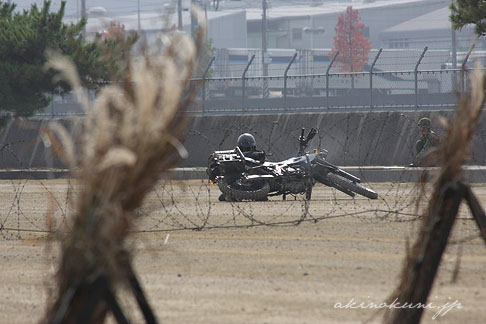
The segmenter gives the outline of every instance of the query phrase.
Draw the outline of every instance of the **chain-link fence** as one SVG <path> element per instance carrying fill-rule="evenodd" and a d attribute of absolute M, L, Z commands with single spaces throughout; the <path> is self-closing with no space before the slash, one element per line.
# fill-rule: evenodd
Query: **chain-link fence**
<path fill-rule="evenodd" d="M 468 75 L 473 66 L 470 62 L 457 61 L 452 65 L 451 53 L 447 50 L 429 50 L 425 48 L 421 50 L 371 50 L 368 55 L 368 60 L 361 72 L 341 72 L 343 66 L 339 61 L 339 53 L 333 58 L 329 50 L 273 50 L 263 61 L 261 50 L 230 50 L 218 51 L 219 59 L 214 60 L 211 77 L 195 79 L 194 82 L 202 82 L 202 89 L 193 108 L 193 112 L 211 113 L 288 111 L 292 112 L 309 110 L 338 109 L 346 108 L 355 109 L 442 108 L 455 107 L 457 99 L 457 94 L 466 91 Z M 477 49 L 470 54 L 472 58 L 484 61 L 486 57 L 483 50 Z M 262 67 L 265 63 L 268 66 L 266 70 Z"/>
<path fill-rule="evenodd" d="M 447 109 L 455 106 L 458 94 L 468 90 L 467 78 L 477 59 L 485 67 L 486 59 L 486 51 L 478 47 L 468 55 L 462 51 L 457 52 L 456 61 L 452 63 L 452 56 L 450 50 L 431 50 L 419 49 L 387 49 L 371 50 L 368 54 L 368 59 L 361 72 L 343 72 L 343 65 L 339 60 L 339 52 L 335 57 L 330 50 L 288 50 L 282 49 L 270 50 L 264 55 L 260 49 L 221 49 L 216 51 L 215 55 L 201 75 L 192 79 L 199 87 L 195 101 L 191 108 L 192 113 L 254 113 L 316 111 L 354 109 L 368 110 L 379 109 Z M 40 116 L 59 116 L 84 112 L 69 97 L 56 101 Z"/>

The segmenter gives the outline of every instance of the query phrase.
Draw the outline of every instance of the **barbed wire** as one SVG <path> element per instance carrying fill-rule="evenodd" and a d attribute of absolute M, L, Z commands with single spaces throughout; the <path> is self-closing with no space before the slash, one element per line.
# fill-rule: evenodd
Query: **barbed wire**
<path fill-rule="evenodd" d="M 202 180 L 183 181 L 169 180 L 162 180 L 149 196 L 144 206 L 137 211 L 140 221 L 132 233 L 147 233 L 208 230 L 213 229 L 239 229 L 237 228 L 297 226 L 305 223 L 310 224 L 340 218 L 351 218 L 368 223 L 392 223 L 415 222 L 422 219 L 420 213 L 415 210 L 415 200 L 418 190 L 415 183 L 392 182 L 382 185 L 364 182 L 365 184 L 379 192 L 380 197 L 377 202 L 371 203 L 367 200 L 349 198 L 335 189 L 324 187 L 316 188 L 315 198 L 308 201 L 297 195 L 294 200 L 284 200 L 271 199 L 267 202 L 218 202 L 219 189 Z M 6 188 L 11 187 L 9 209 L 1 212 L 0 235 L 1 239 L 23 239 L 23 235 L 53 234 L 59 231 L 70 232 L 69 225 L 71 197 L 77 190 L 69 179 L 53 185 L 47 181 L 31 180 L 5 181 L 2 187 L 4 192 Z M 48 228 L 46 218 L 54 217 L 57 224 L 54 228 Z M 461 218 L 465 220 L 472 219 L 466 210 Z M 459 240 L 468 241 L 480 236 L 479 234 Z M 8 201 L 3 193 L 2 201 Z M 49 199 L 52 203 L 49 209 Z"/>
<path fill-rule="evenodd" d="M 416 197 L 423 194 L 427 198 L 428 193 L 412 182 L 404 171 L 390 183 L 371 183 L 364 172 L 357 173 L 363 184 L 379 193 L 379 200 L 373 201 L 351 198 L 336 190 L 319 184 L 315 186 L 312 199 L 308 202 L 299 195 L 283 201 L 278 197 L 272 198 L 267 202 L 218 202 L 219 187 L 210 185 L 207 180 L 196 180 L 184 181 L 161 179 L 144 204 L 137 212 L 140 220 L 133 232 L 138 233 L 165 232 L 191 230 L 224 229 L 257 227 L 294 226 L 320 222 L 338 218 L 352 218 L 358 221 L 372 223 L 415 222 L 421 219 L 422 205 L 416 206 Z M 0 198 L 4 204 L 0 211 L 0 239 L 22 239 L 23 235 L 51 234 L 62 231 L 70 231 L 70 218 L 79 188 L 75 181 L 68 179 L 59 181 L 35 180 L 33 172 L 29 179 L 0 181 Z M 353 162 L 358 156 L 364 165 L 373 160 L 377 154 L 382 133 L 394 133 L 404 145 L 398 149 L 413 157 L 415 138 L 409 138 L 416 127 L 416 120 L 410 120 L 406 114 L 400 114 L 400 127 L 395 129 L 395 124 L 387 122 L 386 118 L 377 123 L 373 117 L 363 119 L 361 123 L 374 123 L 376 135 L 363 145 L 353 145 L 356 140 L 352 114 L 335 115 L 333 122 L 320 129 L 310 145 L 320 150 L 330 148 L 328 159 L 333 163 L 333 152 L 340 152 L 342 163 Z M 269 153 L 268 160 L 276 162 L 290 157 L 289 152 L 297 152 L 300 129 L 297 124 L 292 131 L 278 131 L 282 122 L 277 118 L 256 119 L 244 124 L 223 125 L 222 136 L 215 137 L 194 129 L 187 129 L 186 138 L 197 138 L 198 146 L 207 148 L 207 157 L 212 151 L 233 148 L 239 135 L 248 132 L 255 136 L 259 148 Z M 12 149 L 13 145 L 5 144 L 5 150 L 20 167 L 25 169 L 25 165 Z M 478 135 L 481 145 L 486 146 L 486 133 Z M 472 219 L 466 209 L 462 214 L 461 219 Z M 316 124 L 307 126 L 319 126 L 320 122 L 316 120 Z"/>

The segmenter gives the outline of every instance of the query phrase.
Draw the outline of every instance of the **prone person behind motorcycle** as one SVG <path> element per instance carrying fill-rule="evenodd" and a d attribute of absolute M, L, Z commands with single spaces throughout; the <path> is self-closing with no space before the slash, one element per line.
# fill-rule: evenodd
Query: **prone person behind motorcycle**
<path fill-rule="evenodd" d="M 259 163 L 265 162 L 266 156 L 265 151 L 260 151 L 256 149 L 256 142 L 254 136 L 248 133 L 244 133 L 239 136 L 237 141 L 237 145 L 242 152 L 245 156 L 254 160 Z M 212 181 L 211 177 L 219 173 L 219 168 L 215 163 L 211 163 L 211 156 L 210 161 L 207 173 Z M 226 200 L 225 196 L 222 192 L 218 199 L 220 201 L 224 201 Z"/>
<path fill-rule="evenodd" d="M 266 154 L 264 151 L 260 151 L 256 149 L 256 143 L 255 139 L 253 135 L 249 133 L 244 133 L 239 136 L 237 141 L 237 145 L 245 156 L 246 157 L 251 158 L 261 163 L 265 162 Z"/>

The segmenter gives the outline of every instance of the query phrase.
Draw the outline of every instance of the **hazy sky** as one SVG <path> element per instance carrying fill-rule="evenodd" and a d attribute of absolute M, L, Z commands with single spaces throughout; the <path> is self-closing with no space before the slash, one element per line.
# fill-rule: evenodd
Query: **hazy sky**
<path fill-rule="evenodd" d="M 93 7 L 104 7 L 109 15 L 119 15 L 136 12 L 138 0 L 85 0 L 87 10 Z M 170 0 L 140 0 L 141 11 L 148 11 L 159 10 L 162 8 L 164 3 L 170 3 Z M 79 14 L 81 5 L 81 0 L 67 0 L 66 9 L 66 16 L 76 16 Z M 32 4 L 35 3 L 42 7 L 43 0 L 12 0 L 12 2 L 16 3 L 18 9 L 29 9 Z M 51 0 L 52 4 L 51 6 L 52 10 L 56 10 L 60 8 L 61 0 Z"/>
<path fill-rule="evenodd" d="M 87 10 L 93 7 L 104 7 L 107 11 L 107 16 L 113 16 L 137 13 L 138 2 L 140 2 L 140 11 L 161 12 L 165 6 L 177 3 L 177 0 L 85 0 Z M 274 7 L 288 5 L 304 5 L 309 6 L 314 4 L 337 3 L 335 2 L 352 4 L 355 3 L 361 3 L 365 0 L 269 0 L 270 7 Z M 260 8 L 263 0 L 220 0 L 220 9 Z M 81 4 L 81 0 L 67 0 L 66 11 L 66 16 L 78 16 L 80 11 Z M 17 4 L 17 9 L 29 9 L 32 4 L 35 3 L 42 7 L 43 0 L 10 0 Z M 57 10 L 60 6 L 61 0 L 51 0 L 52 4 L 52 10 Z M 376 0 L 376 2 L 396 1 L 398 0 Z M 185 7 L 191 0 L 183 0 Z M 202 0 L 210 5 L 213 0 Z M 403 0 L 404 3 L 411 0 Z M 2 0 L 5 2 L 9 0 Z"/>

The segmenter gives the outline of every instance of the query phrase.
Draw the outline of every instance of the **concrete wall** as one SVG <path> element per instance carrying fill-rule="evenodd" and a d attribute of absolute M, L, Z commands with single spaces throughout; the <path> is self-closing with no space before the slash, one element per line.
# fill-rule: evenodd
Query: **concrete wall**
<path fill-rule="evenodd" d="M 271 154 L 269 160 L 278 161 L 292 156 L 297 152 L 300 129 L 314 127 L 321 131 L 311 142 L 308 149 L 316 148 L 329 150 L 328 160 L 340 166 L 407 165 L 413 161 L 414 153 L 414 145 L 419 136 L 419 131 L 416 125 L 417 120 L 423 116 L 429 116 L 432 120 L 436 130 L 442 136 L 445 131 L 439 127 L 438 118 L 441 116 L 449 120 L 452 116 L 451 112 L 373 112 L 371 113 L 324 113 L 226 116 L 194 116 L 189 119 L 185 144 L 190 156 L 181 166 L 205 166 L 210 153 L 217 150 L 234 148 L 237 138 L 241 133 L 250 132 L 255 136 L 259 148 Z M 39 120 L 12 122 L 0 135 L 1 142 L 0 169 L 13 168 L 63 168 L 64 166 L 54 152 L 55 145 L 47 141 L 43 133 L 47 126 L 47 121 Z M 483 118 L 474 141 L 470 164 L 484 165 L 486 160 L 486 119 Z M 76 126 L 77 122 L 60 120 L 72 129 Z"/>
<path fill-rule="evenodd" d="M 0 134 L 1 145 L 0 148 L 0 169 L 15 169 L 38 168 L 65 168 L 65 166 L 58 157 L 47 133 L 49 120 L 17 120 L 11 122 Z M 72 131 L 74 128 L 71 123 L 65 120 L 59 120 L 59 122 L 68 126 Z"/>
<path fill-rule="evenodd" d="M 377 112 L 375 113 L 322 113 L 232 116 L 195 117 L 190 120 L 185 144 L 191 156 L 184 162 L 184 166 L 200 166 L 205 165 L 207 157 L 213 150 L 230 149 L 234 147 L 238 136 L 244 132 L 250 132 L 255 136 L 259 148 L 273 154 L 269 159 L 276 161 L 285 159 L 295 154 L 298 148 L 297 138 L 300 134 L 300 129 L 314 127 L 320 130 L 319 136 L 310 142 L 309 149 L 316 148 L 329 150 L 328 161 L 342 166 L 381 165 L 407 165 L 412 162 L 415 154 L 414 150 L 415 142 L 419 136 L 419 130 L 416 125 L 418 119 L 424 116 L 429 116 L 433 121 L 434 127 L 439 135 L 443 135 L 444 131 L 439 125 L 438 118 L 441 116 L 447 119 L 452 117 L 452 112 Z M 471 164 L 485 164 L 486 126 L 484 117 L 474 143 Z"/>
<path fill-rule="evenodd" d="M 363 89 L 356 89 L 352 91 L 348 91 L 347 95 L 335 96 L 330 96 L 327 101 L 326 96 L 288 97 L 285 105 L 285 98 L 253 99 L 247 99 L 243 102 L 242 98 L 238 96 L 230 97 L 222 99 L 207 100 L 205 104 L 206 111 L 211 112 L 223 111 L 227 112 L 242 111 L 246 109 L 250 111 L 266 110 L 269 111 L 273 110 L 282 111 L 285 106 L 289 109 L 320 109 L 326 110 L 329 103 L 329 108 L 339 109 L 339 107 L 359 107 L 362 109 L 369 109 L 370 101 L 370 97 L 369 90 Z M 376 106 L 405 106 L 414 107 L 416 100 L 415 94 L 395 94 L 389 95 L 373 94 L 373 104 L 376 110 Z M 418 104 L 436 108 L 453 105 L 457 102 L 457 97 L 451 93 L 432 93 L 430 94 L 419 94 L 418 99 Z M 203 110 L 203 102 L 199 100 L 194 106 L 196 111 Z"/>

